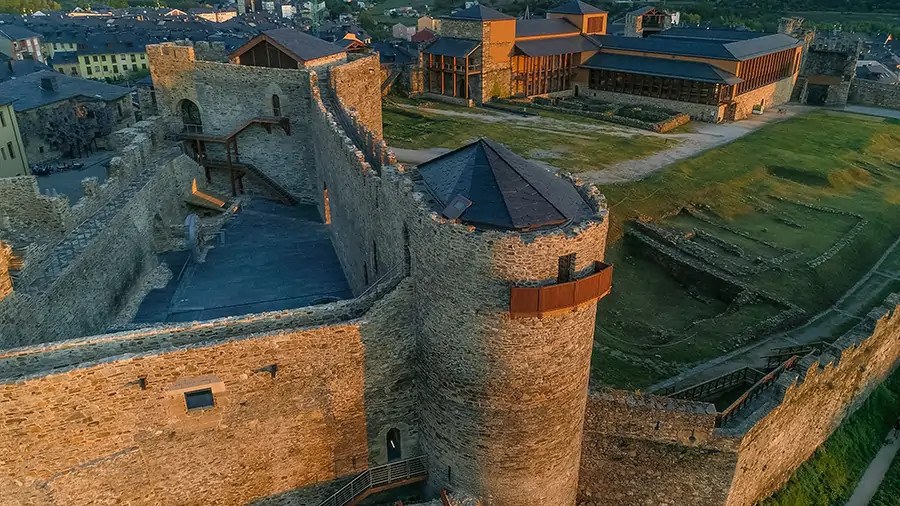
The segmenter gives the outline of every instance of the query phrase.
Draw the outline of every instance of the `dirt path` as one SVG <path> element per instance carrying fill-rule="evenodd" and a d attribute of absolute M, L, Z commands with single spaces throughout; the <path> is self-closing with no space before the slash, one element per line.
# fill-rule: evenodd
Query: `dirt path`
<path fill-rule="evenodd" d="M 702 382 L 746 366 L 758 366 L 765 363 L 764 357 L 769 354 L 771 349 L 809 343 L 825 339 L 836 329 L 840 328 L 851 320 L 859 320 L 883 301 L 871 301 L 871 294 L 879 292 L 892 281 L 894 276 L 900 275 L 900 268 L 886 273 L 881 267 L 900 265 L 900 236 L 879 259 L 872 268 L 831 307 L 814 316 L 803 325 L 794 329 L 767 337 L 712 360 L 696 366 L 681 374 L 658 383 L 647 388 L 648 392 L 658 391 L 674 385 L 685 386 Z"/>
<path fill-rule="evenodd" d="M 784 114 L 773 111 L 737 122 L 717 124 L 697 122 L 691 122 L 695 130 L 692 134 L 674 134 L 666 137 L 681 139 L 681 141 L 669 148 L 642 159 L 624 161 L 602 171 L 586 172 L 578 175 L 584 180 L 598 185 L 624 183 L 641 180 L 675 162 L 695 156 L 705 151 L 731 142 L 763 127 L 807 112 L 810 108 L 799 106 L 787 106 Z"/>
<path fill-rule="evenodd" d="M 865 471 L 852 495 L 845 506 L 867 506 L 877 491 L 884 478 L 887 471 L 894 459 L 900 449 L 900 439 L 896 431 L 892 430 L 884 445 L 876 455 Z"/>

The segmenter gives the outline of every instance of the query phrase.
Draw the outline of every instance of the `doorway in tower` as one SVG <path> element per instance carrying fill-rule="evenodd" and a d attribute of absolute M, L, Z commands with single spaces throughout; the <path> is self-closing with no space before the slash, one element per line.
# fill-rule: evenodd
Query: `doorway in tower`
<path fill-rule="evenodd" d="M 386 436 L 387 458 L 389 463 L 390 462 L 398 460 L 402 458 L 401 443 L 401 436 L 400 432 L 397 428 L 393 428 L 388 431 Z"/>

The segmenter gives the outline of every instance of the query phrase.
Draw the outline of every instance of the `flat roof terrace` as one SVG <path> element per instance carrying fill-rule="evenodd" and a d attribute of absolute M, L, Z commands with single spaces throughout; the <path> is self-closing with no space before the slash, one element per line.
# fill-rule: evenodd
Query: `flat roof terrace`
<path fill-rule="evenodd" d="M 193 261 L 181 272 L 191 253 L 186 251 L 165 253 L 160 256 L 160 261 L 166 261 L 173 272 L 173 278 L 164 288 L 152 290 L 143 300 L 134 319 L 134 323 L 180 322 L 210 319 L 301 307 L 353 297 L 330 239 L 327 226 L 320 222 L 315 206 L 288 206 L 264 199 L 254 199 L 245 203 L 242 208 L 224 227 L 224 242 L 210 249 L 203 264 Z"/>

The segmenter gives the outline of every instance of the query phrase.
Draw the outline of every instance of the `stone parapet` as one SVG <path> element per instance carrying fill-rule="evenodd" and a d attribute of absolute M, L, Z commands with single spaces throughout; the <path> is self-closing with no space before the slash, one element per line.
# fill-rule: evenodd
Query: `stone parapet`
<path fill-rule="evenodd" d="M 853 104 L 874 107 L 880 107 L 894 109 L 900 109 L 900 84 L 886 84 L 857 78 L 852 81 L 849 92 L 849 102 Z"/>

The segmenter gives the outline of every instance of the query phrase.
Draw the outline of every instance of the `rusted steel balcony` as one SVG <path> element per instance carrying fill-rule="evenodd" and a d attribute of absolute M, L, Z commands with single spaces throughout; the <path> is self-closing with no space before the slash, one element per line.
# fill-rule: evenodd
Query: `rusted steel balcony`
<path fill-rule="evenodd" d="M 611 290 L 613 266 L 602 262 L 595 262 L 595 272 L 587 277 L 574 281 L 535 288 L 525 287 L 512 287 L 510 295 L 510 313 L 513 318 L 530 317 L 543 317 L 572 310 L 585 304 L 593 302 L 606 296 Z"/>

